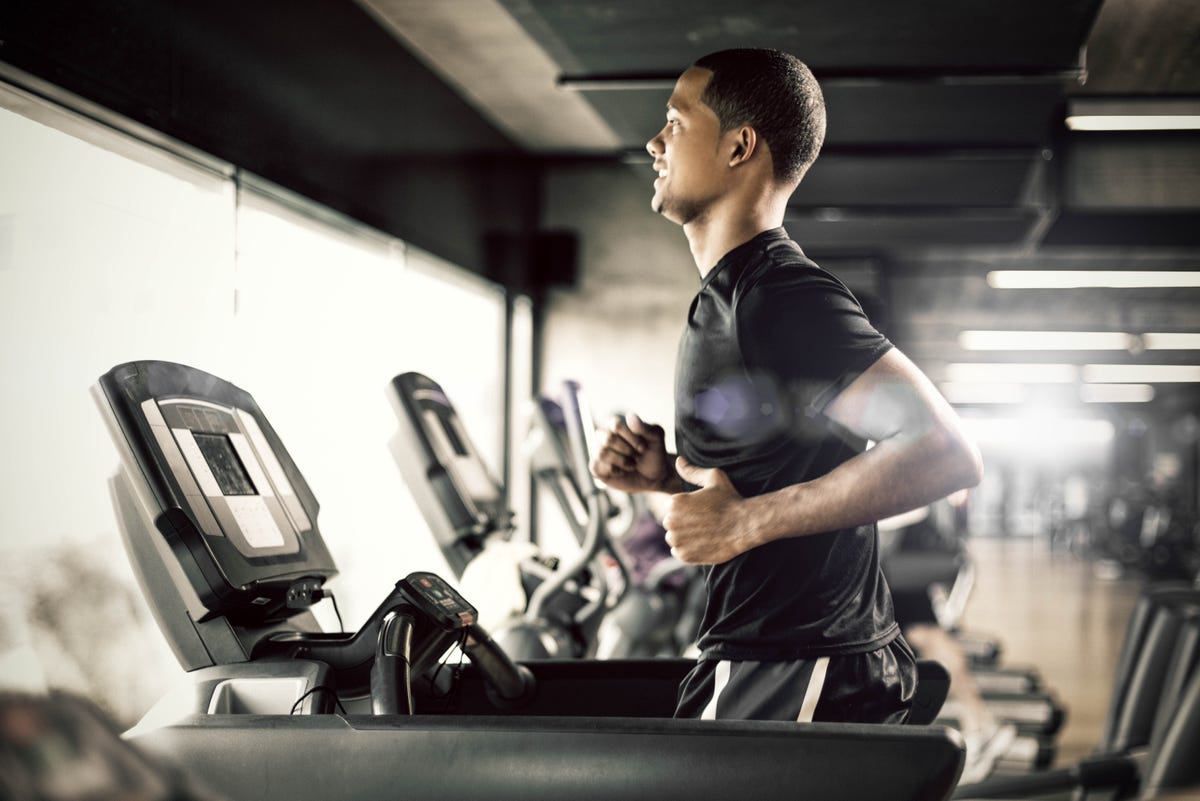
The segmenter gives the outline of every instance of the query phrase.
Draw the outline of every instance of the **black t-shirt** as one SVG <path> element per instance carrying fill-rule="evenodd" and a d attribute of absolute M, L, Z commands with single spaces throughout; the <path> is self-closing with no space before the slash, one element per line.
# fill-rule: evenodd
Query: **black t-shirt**
<path fill-rule="evenodd" d="M 835 431 L 821 410 L 845 387 L 893 346 L 869 324 L 856 299 L 842 283 L 808 259 L 782 228 L 766 231 L 728 253 L 705 277 L 690 309 L 687 326 L 681 339 L 676 374 L 676 442 L 679 453 L 696 466 L 722 468 L 743 497 L 760 495 L 820 477 L 863 450 L 865 443 Z M 897 636 L 890 596 L 879 568 L 876 526 L 868 526 L 776 540 L 707 570 L 709 597 L 698 644 L 706 658 L 741 660 L 784 660 L 876 650 Z"/>

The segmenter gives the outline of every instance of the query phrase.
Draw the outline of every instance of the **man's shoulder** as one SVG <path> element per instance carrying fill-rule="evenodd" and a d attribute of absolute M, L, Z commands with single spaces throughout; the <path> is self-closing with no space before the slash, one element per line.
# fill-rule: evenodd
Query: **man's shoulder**
<path fill-rule="evenodd" d="M 735 292 L 736 297 L 777 293 L 810 289 L 844 291 L 844 284 L 805 255 L 798 245 L 791 239 L 781 239 L 769 243 L 758 252 L 753 260 L 740 271 Z"/>

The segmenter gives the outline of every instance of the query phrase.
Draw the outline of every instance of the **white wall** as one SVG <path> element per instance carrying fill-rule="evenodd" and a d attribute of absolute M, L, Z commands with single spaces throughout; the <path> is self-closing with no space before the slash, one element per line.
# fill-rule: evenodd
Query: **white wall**
<path fill-rule="evenodd" d="M 654 173 L 648 168 L 583 168 L 556 170 L 547 180 L 543 226 L 575 228 L 580 234 L 579 286 L 551 293 L 547 303 L 544 347 L 543 387 L 552 388 L 565 378 L 578 379 L 590 396 L 594 413 L 601 419 L 615 411 L 633 411 L 673 429 L 673 375 L 676 350 L 689 305 L 699 285 L 699 276 L 681 229 L 652 212 L 650 205 Z"/>
<path fill-rule="evenodd" d="M 384 390 L 393 375 L 409 370 L 424 371 L 448 389 L 482 453 L 498 474 L 502 445 L 504 296 L 499 289 L 412 247 L 335 217 L 320 222 L 279 199 L 236 187 L 227 175 L 186 161 L 0 87 L 0 368 L 4 398 L 0 432 L 0 577 L 9 589 L 0 608 L 0 685 L 36 685 L 40 680 L 84 692 L 127 722 L 157 698 L 175 665 L 135 590 L 105 486 L 118 458 L 88 391 L 100 375 L 126 360 L 159 359 L 191 364 L 251 391 L 283 439 L 322 505 L 319 525 L 342 573 L 332 583 L 347 627 L 357 627 L 399 578 L 416 569 L 449 572 L 386 447 L 397 424 Z"/>
<path fill-rule="evenodd" d="M 654 172 L 647 166 L 615 170 L 610 167 L 582 167 L 555 169 L 545 181 L 543 227 L 576 229 L 580 236 L 578 286 L 550 292 L 545 309 L 542 391 L 555 395 L 563 379 L 578 380 L 587 394 L 596 423 L 604 426 L 615 412 L 632 412 L 667 429 L 669 447 L 673 447 L 674 409 L 673 385 L 676 351 L 691 300 L 699 286 L 699 275 L 680 227 L 658 216 L 650 208 Z M 539 506 L 539 532 L 548 551 L 569 551 L 572 542 L 558 507 L 543 497 Z"/>

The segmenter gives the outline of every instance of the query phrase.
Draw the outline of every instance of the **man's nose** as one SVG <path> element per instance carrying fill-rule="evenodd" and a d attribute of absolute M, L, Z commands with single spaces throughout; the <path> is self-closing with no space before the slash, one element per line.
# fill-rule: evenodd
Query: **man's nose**
<path fill-rule="evenodd" d="M 652 157 L 657 158 L 663 152 L 659 142 L 661 134 L 659 134 L 648 141 L 645 146 L 647 151 Z"/>

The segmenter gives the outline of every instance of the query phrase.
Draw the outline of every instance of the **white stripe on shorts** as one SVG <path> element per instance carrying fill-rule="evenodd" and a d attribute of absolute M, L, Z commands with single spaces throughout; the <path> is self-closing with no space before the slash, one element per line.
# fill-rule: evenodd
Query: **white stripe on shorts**
<path fill-rule="evenodd" d="M 715 720 L 718 700 L 729 680 L 731 671 L 731 662 L 723 660 L 716 665 L 714 672 L 714 684 L 713 697 L 707 705 L 700 716 L 700 720 Z"/>
<path fill-rule="evenodd" d="M 807 687 L 801 709 L 796 722 L 811 722 L 815 712 L 823 686 L 830 657 L 820 657 L 815 661 L 811 677 Z"/>

